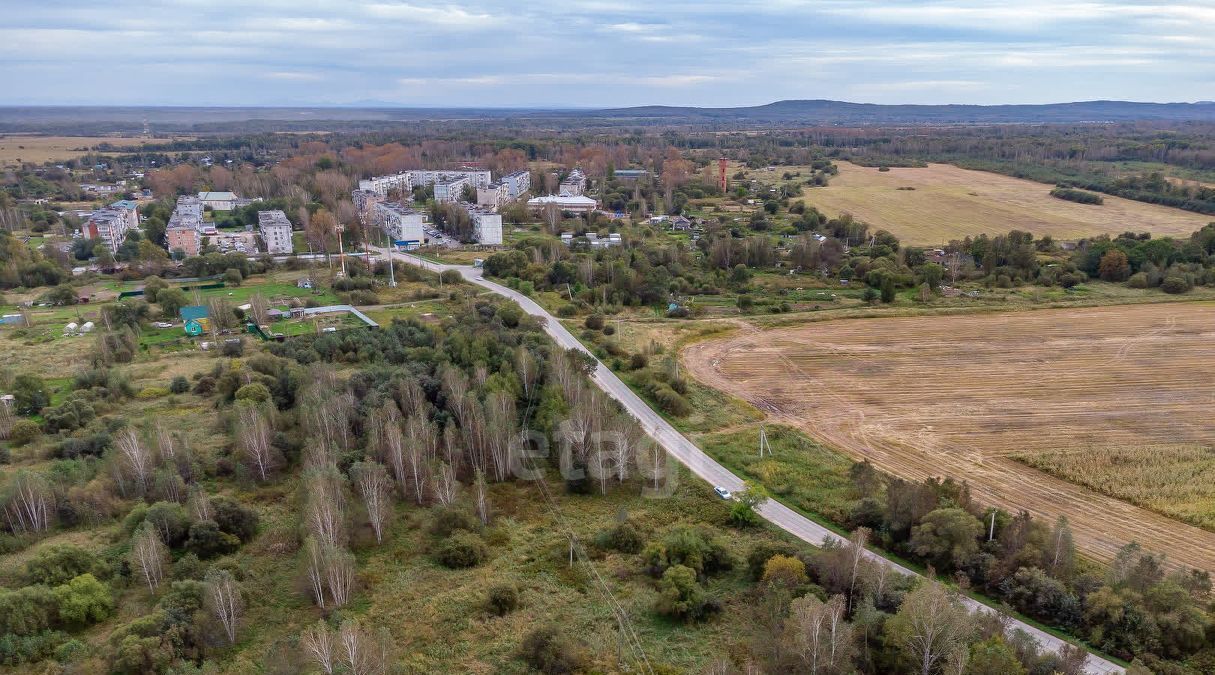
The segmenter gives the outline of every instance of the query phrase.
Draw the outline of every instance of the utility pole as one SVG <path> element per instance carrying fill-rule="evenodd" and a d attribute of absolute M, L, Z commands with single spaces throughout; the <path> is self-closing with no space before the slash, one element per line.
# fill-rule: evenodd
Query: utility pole
<path fill-rule="evenodd" d="M 766 452 L 768 456 L 772 456 L 773 453 L 768 440 L 766 433 L 765 425 L 761 423 L 760 425 L 759 448 L 759 457 L 764 457 Z"/>
<path fill-rule="evenodd" d="M 336 228 L 339 242 L 339 248 L 340 252 L 339 256 L 340 264 L 340 268 L 339 277 L 345 278 L 346 274 L 346 270 L 344 256 L 344 248 L 343 233 L 345 228 L 343 224 L 338 224 Z"/>
<path fill-rule="evenodd" d="M 992 541 L 994 537 L 994 529 L 996 513 L 996 509 L 993 508 L 991 514 L 989 530 L 989 535 L 988 542 Z"/>
<path fill-rule="evenodd" d="M 394 264 L 392 254 L 394 246 L 391 236 L 387 236 L 386 232 L 388 259 L 388 263 L 390 275 L 390 281 L 389 286 L 395 288 L 397 285 L 395 278 Z"/>

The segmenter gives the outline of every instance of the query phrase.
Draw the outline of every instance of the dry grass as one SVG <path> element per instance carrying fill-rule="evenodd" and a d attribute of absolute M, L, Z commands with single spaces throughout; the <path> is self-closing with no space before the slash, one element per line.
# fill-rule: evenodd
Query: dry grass
<path fill-rule="evenodd" d="M 109 137 L 40 136 L 36 135 L 0 135 L 0 166 L 16 166 L 23 162 L 39 163 L 72 159 L 88 154 L 96 146 L 102 143 L 108 143 L 118 147 L 126 147 L 165 142 L 172 139 L 119 136 Z"/>
<path fill-rule="evenodd" d="M 1187 444 L 1183 445 L 1145 445 L 1018 455 L 1014 458 L 1052 474 L 1199 526 L 1215 530 L 1215 505 L 1212 498 L 1212 487 L 1215 483 L 1215 447 Z"/>
<path fill-rule="evenodd" d="M 1049 196 L 1051 186 L 992 173 L 963 169 L 950 165 L 934 164 L 924 168 L 892 168 L 888 173 L 840 161 L 840 174 L 832 179 L 828 188 L 805 189 L 804 200 L 832 217 L 844 212 L 870 224 L 872 229 L 887 229 L 908 244 L 933 245 L 983 233 L 998 234 L 1017 229 L 1064 240 L 1107 233 L 1115 235 L 1127 230 L 1149 231 L 1158 236 L 1186 236 L 1205 225 L 1212 217 L 1104 195 L 1104 205 L 1078 204 Z M 909 186 L 915 190 L 899 190 Z"/>
<path fill-rule="evenodd" d="M 1114 453 L 1119 448 L 1185 444 L 1210 448 L 1215 435 L 1215 421 L 1210 414 L 1215 392 L 1215 303 L 1186 303 L 1033 311 L 956 316 L 831 321 L 760 332 L 754 331 L 694 345 L 685 351 L 686 371 L 695 378 L 746 400 L 778 421 L 800 428 L 819 441 L 859 458 L 868 458 L 885 471 L 914 480 L 943 475 L 969 481 L 979 500 L 1052 520 L 1061 513 L 1072 519 L 1080 547 L 1095 558 L 1106 559 L 1131 539 L 1168 554 L 1171 560 L 1215 572 L 1215 535 L 1026 467 L 1010 456 L 1049 455 L 1082 447 L 1094 454 Z M 1177 488 L 1189 510 L 1215 507 L 1215 485 L 1183 469 L 1164 478 L 1187 485 Z M 1128 474 L 1160 472 L 1159 467 L 1149 462 L 1127 465 Z"/>

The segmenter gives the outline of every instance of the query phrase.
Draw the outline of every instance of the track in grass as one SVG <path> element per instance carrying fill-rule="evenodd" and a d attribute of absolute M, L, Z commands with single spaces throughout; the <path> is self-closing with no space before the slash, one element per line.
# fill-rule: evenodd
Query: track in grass
<path fill-rule="evenodd" d="M 1104 449 L 1172 444 L 1215 446 L 1215 303 L 1186 303 L 1055 310 L 962 316 L 842 320 L 741 335 L 694 345 L 683 354 L 687 369 L 695 378 L 752 402 L 778 421 L 797 426 L 821 441 L 909 480 L 945 475 L 969 482 L 977 499 L 1053 521 L 1060 513 L 1071 519 L 1079 548 L 1093 557 L 1109 560 L 1119 547 L 1133 540 L 1168 555 L 1173 562 L 1215 572 L 1215 534 L 1034 470 L 1010 457 L 1081 449 L 1098 454 Z M 1206 495 L 1215 510 L 1215 485 Z"/>

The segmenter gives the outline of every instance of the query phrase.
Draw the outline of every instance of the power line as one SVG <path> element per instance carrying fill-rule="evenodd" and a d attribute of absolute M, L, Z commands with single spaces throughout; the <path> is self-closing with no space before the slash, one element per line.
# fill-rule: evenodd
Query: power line
<path fill-rule="evenodd" d="M 577 537 L 547 490 L 546 480 L 542 476 L 536 483 L 550 511 L 571 542 L 571 550 L 591 571 L 603 597 L 612 607 L 623 636 L 631 649 L 635 651 L 646 672 L 652 675 L 653 669 L 645 652 L 644 647 L 626 611 L 617 599 L 587 554 L 584 547 L 580 544 Z"/>

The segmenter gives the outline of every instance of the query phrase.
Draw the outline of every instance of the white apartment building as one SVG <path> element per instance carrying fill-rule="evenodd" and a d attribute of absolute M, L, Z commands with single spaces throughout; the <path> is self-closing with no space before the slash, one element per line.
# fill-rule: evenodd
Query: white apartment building
<path fill-rule="evenodd" d="M 503 241 L 502 216 L 488 210 L 469 204 L 463 204 L 472 221 L 474 237 L 479 244 L 488 245 L 501 245 Z"/>
<path fill-rule="evenodd" d="M 384 230 L 396 245 L 406 248 L 415 248 L 421 246 L 424 242 L 424 225 L 426 221 L 425 213 L 394 203 L 377 203 L 373 206 L 374 222 Z"/>
<path fill-rule="evenodd" d="M 399 190 L 403 192 L 411 191 L 414 187 L 430 185 L 443 181 L 459 178 L 465 178 L 476 188 L 488 187 L 491 182 L 491 172 L 487 170 L 412 170 L 395 174 L 370 178 L 359 181 L 359 190 L 373 192 L 385 197 L 392 190 Z"/>
<path fill-rule="evenodd" d="M 465 187 L 473 184 L 467 176 L 445 176 L 434 182 L 434 198 L 437 203 L 453 203 L 462 200 Z"/>
<path fill-rule="evenodd" d="M 518 199 L 530 189 L 531 173 L 526 170 L 520 170 L 501 177 L 500 182 L 506 186 L 509 199 Z"/>
<path fill-rule="evenodd" d="M 292 232 L 292 225 L 282 210 L 258 211 L 258 227 L 260 236 L 266 248 L 266 252 L 270 254 L 289 254 L 293 251 Z"/>

